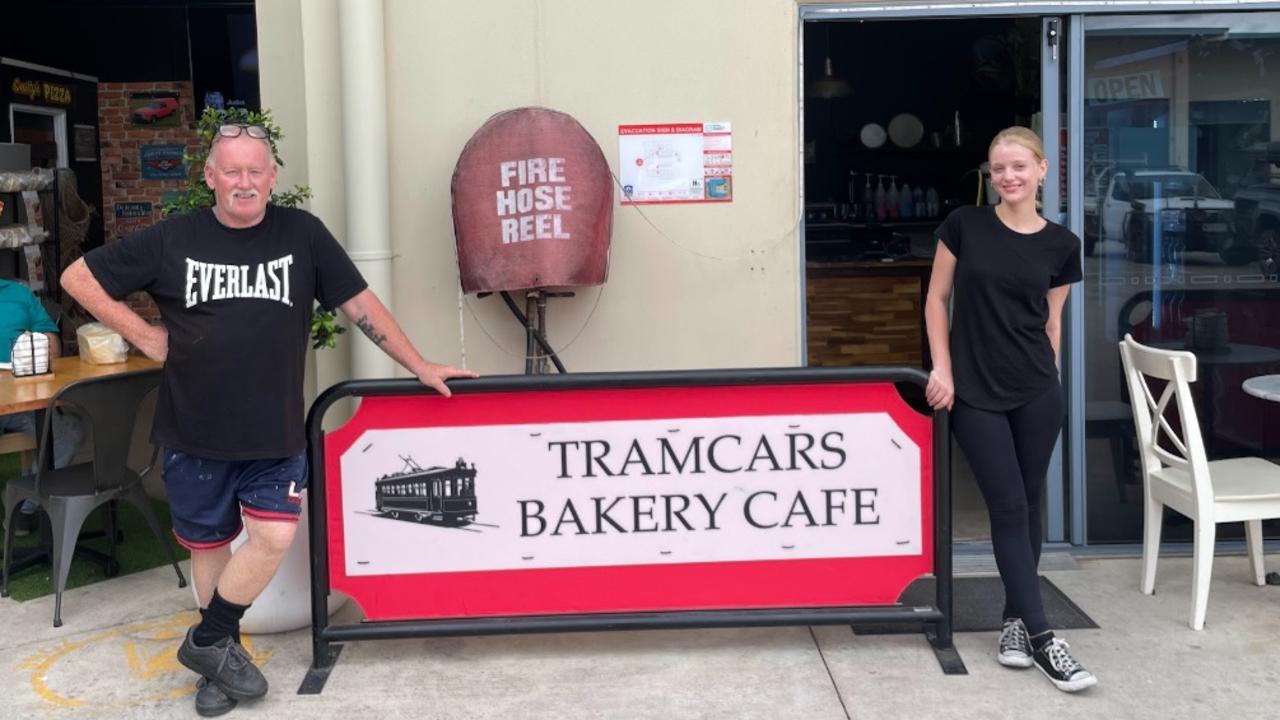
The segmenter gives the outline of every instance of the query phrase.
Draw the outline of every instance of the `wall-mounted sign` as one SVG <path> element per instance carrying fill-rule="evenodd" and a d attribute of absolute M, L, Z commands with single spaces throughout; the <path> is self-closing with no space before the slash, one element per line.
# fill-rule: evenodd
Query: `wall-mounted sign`
<path fill-rule="evenodd" d="M 140 146 L 140 166 L 143 179 L 184 179 L 188 176 L 183 160 L 185 146 L 178 144 L 156 144 Z"/>
<path fill-rule="evenodd" d="M 50 105 L 68 106 L 72 104 L 73 94 L 71 86 L 38 79 L 26 79 L 14 76 L 10 88 L 13 95 L 25 99 L 27 102 Z"/>
<path fill-rule="evenodd" d="M 181 116 L 178 93 L 173 91 L 162 91 L 158 92 L 130 92 L 129 107 L 133 124 L 142 125 L 177 126 L 180 122 Z"/>
<path fill-rule="evenodd" d="M 501 112 L 488 119 L 466 144 L 455 167 L 452 185 L 452 205 L 461 284 L 465 293 L 557 286 L 594 286 L 606 281 L 612 220 L 613 179 L 603 153 L 591 135 L 572 116 L 549 109 L 525 107 Z"/>
<path fill-rule="evenodd" d="M 95 126 L 79 124 L 74 124 L 72 138 L 73 142 L 74 160 L 78 162 L 98 162 L 98 156 L 96 130 Z"/>
<path fill-rule="evenodd" d="M 149 218 L 152 214 L 152 203 L 148 202 L 118 202 L 114 204 L 115 219 L 138 218 Z"/>
<path fill-rule="evenodd" d="M 619 125 L 619 177 L 623 192 L 622 204 L 710 202 L 727 202 L 732 200 L 732 147 L 730 123 L 725 122 Z"/>

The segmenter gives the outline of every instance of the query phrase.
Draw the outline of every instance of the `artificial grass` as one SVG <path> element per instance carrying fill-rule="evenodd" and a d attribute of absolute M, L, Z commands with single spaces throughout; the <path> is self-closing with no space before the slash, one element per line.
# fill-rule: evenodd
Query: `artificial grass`
<path fill-rule="evenodd" d="M 116 547 L 116 558 L 120 566 L 120 575 L 125 575 L 169 563 L 166 552 L 150 529 L 141 513 L 130 504 L 122 502 L 118 504 L 117 526 L 124 538 Z M 9 579 L 10 598 L 20 601 L 26 601 L 53 593 L 50 564 L 41 563 L 13 575 Z M 65 589 L 88 585 L 106 578 L 103 564 L 95 560 L 76 556 L 73 562 Z M 174 550 L 180 560 L 189 557 L 189 552 L 172 539 L 168 503 L 152 499 L 152 507 L 166 541 Z M 20 473 L 18 455 L 0 456 L 0 478 L 12 477 Z M 105 506 L 93 513 L 86 522 L 82 533 L 103 529 Z M 29 535 L 15 538 L 15 549 L 34 548 L 39 542 L 38 530 Z M 109 548 L 105 537 L 81 541 L 80 546 L 106 553 Z"/>

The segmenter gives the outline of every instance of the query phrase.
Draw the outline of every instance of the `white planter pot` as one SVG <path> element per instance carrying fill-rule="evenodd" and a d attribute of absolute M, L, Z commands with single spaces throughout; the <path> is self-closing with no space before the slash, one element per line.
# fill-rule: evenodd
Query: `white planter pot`
<path fill-rule="evenodd" d="M 241 631 L 251 634 L 264 634 L 286 632 L 311 626 L 311 614 L 309 551 L 309 523 L 307 507 L 304 503 L 294 540 L 275 575 L 264 590 L 246 612 L 241 622 Z M 330 616 L 343 606 L 349 598 L 335 591 L 328 597 L 328 612 Z M 247 532 L 243 530 L 230 544 L 233 552 L 247 541 Z M 196 587 L 192 584 L 193 596 Z"/>

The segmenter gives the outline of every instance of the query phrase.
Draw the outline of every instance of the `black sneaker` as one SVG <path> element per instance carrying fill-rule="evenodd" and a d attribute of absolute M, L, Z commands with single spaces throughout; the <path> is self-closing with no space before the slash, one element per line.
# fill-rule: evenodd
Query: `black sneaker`
<path fill-rule="evenodd" d="M 253 665 L 251 657 L 245 649 L 230 637 L 225 637 L 209 647 L 197 646 L 193 640 L 193 634 L 196 626 L 192 626 L 177 653 L 177 658 L 181 664 L 208 679 L 232 699 L 240 701 L 251 700 L 262 697 L 268 691 L 268 683 L 258 668 Z"/>
<path fill-rule="evenodd" d="M 237 707 L 238 701 L 230 697 L 206 677 L 201 677 L 196 684 L 195 707 L 198 714 L 203 717 L 213 717 L 222 715 Z"/>
<path fill-rule="evenodd" d="M 998 661 L 1002 666 L 1017 668 L 1030 668 L 1034 663 L 1032 658 L 1033 650 L 1027 630 L 1021 619 L 1011 618 L 1004 621 L 998 644 Z"/>
<path fill-rule="evenodd" d="M 1068 644 L 1060 638 L 1055 638 L 1034 652 L 1034 662 L 1043 674 L 1060 690 L 1067 692 L 1081 691 L 1097 684 L 1097 678 L 1077 662 L 1070 653 Z"/>

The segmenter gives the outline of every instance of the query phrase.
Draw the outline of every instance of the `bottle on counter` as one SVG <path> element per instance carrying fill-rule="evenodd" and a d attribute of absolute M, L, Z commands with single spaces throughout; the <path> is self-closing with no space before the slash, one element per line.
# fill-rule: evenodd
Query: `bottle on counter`
<path fill-rule="evenodd" d="M 915 214 L 915 208 L 913 192 L 909 184 L 905 180 L 900 195 L 900 203 L 899 216 L 905 219 L 913 218 Z"/>
<path fill-rule="evenodd" d="M 887 194 L 887 207 L 888 217 L 894 219 L 898 218 L 900 207 L 900 195 L 896 181 L 896 176 L 890 175 L 891 182 L 890 188 Z"/>
<path fill-rule="evenodd" d="M 871 185 L 871 173 L 865 173 L 865 184 L 862 196 L 862 221 L 869 222 L 875 219 L 876 209 L 873 189 Z"/>
<path fill-rule="evenodd" d="M 928 217 L 927 206 L 925 201 L 924 192 L 921 186 L 916 186 L 913 190 L 913 195 L 914 215 L 919 218 Z"/>
<path fill-rule="evenodd" d="M 884 184 L 884 176 L 879 176 L 879 183 L 876 187 L 876 220 L 888 220 L 888 191 Z"/>
<path fill-rule="evenodd" d="M 930 186 L 926 193 L 926 201 L 927 215 L 930 217 L 937 217 L 940 213 L 940 196 L 934 187 Z"/>

